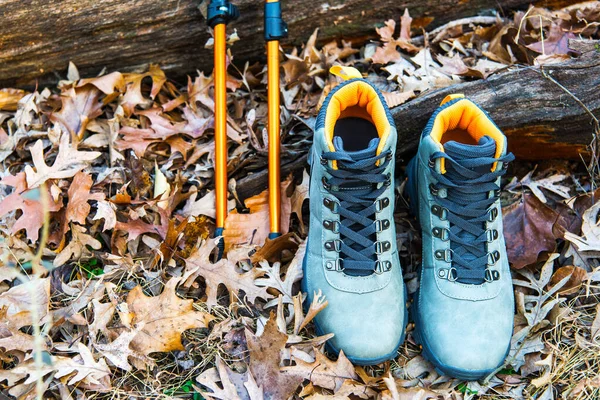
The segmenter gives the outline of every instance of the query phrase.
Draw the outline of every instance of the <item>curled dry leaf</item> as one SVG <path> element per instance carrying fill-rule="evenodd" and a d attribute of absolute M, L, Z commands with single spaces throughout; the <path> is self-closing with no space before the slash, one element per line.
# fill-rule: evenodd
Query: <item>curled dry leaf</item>
<path fill-rule="evenodd" d="M 587 272 L 582 268 L 574 266 L 565 266 L 557 269 L 553 275 L 548 285 L 550 289 L 565 278 L 569 277 L 568 281 L 564 285 L 558 293 L 560 295 L 570 295 L 574 294 L 578 292 L 583 282 L 587 277 Z"/>
<path fill-rule="evenodd" d="M 91 207 L 87 202 L 91 200 L 100 201 L 105 199 L 105 193 L 90 193 L 93 181 L 91 176 L 87 172 L 79 171 L 74 177 L 68 192 L 68 197 L 69 199 L 66 210 L 66 222 L 76 222 L 82 225 L 85 225 L 87 216 L 90 213 Z"/>
<path fill-rule="evenodd" d="M 71 240 L 67 246 L 57 255 L 53 262 L 55 267 L 63 265 L 72 259 L 80 259 L 84 254 L 89 253 L 87 246 L 91 247 L 93 249 L 98 250 L 102 247 L 102 243 L 85 232 L 87 232 L 85 227 L 75 224 L 71 224 L 71 233 L 72 235 Z"/>

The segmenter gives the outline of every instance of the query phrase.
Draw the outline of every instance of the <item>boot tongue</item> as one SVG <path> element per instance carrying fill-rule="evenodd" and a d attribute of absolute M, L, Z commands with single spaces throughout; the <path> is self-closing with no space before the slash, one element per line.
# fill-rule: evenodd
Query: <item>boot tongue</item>
<path fill-rule="evenodd" d="M 483 136 L 477 145 L 470 145 L 461 143 L 454 141 L 450 141 L 444 144 L 444 149 L 447 154 L 456 161 L 460 163 L 461 160 L 483 157 L 494 157 L 496 150 L 496 142 L 490 136 Z M 479 172 L 480 168 L 482 173 L 489 171 L 491 167 L 491 163 L 489 166 L 483 165 L 474 170 Z"/>
<path fill-rule="evenodd" d="M 335 136 L 333 139 L 333 143 L 335 151 L 343 152 L 350 156 L 354 161 L 358 161 L 367 158 L 375 156 L 377 151 L 377 148 L 379 144 L 379 138 L 375 138 L 370 141 L 367 147 L 361 150 L 355 151 L 345 151 L 344 146 L 343 139 L 339 136 Z"/>
<path fill-rule="evenodd" d="M 447 155 L 449 156 L 459 164 L 462 164 L 461 161 L 475 158 L 488 157 L 494 157 L 496 150 L 496 143 L 490 136 L 483 136 L 477 145 L 470 145 L 461 143 L 454 141 L 450 141 L 444 144 L 444 149 Z M 451 163 L 446 163 L 446 177 L 458 183 L 463 178 L 455 169 Z M 448 190 L 447 199 L 460 205 L 464 200 L 461 195 L 455 194 L 452 190 Z M 475 168 L 469 168 L 474 171 L 483 174 L 489 172 L 492 164 L 479 166 Z M 475 201 L 487 199 L 487 191 L 481 193 L 473 194 L 469 201 Z M 475 239 L 475 236 L 470 233 L 465 231 L 461 231 L 458 236 L 466 240 Z M 474 284 L 482 283 L 476 280 L 468 279 L 460 279 L 461 283 Z M 466 260 L 473 260 L 477 257 L 469 252 L 461 256 Z M 451 242 L 451 248 L 455 251 L 457 246 Z"/>

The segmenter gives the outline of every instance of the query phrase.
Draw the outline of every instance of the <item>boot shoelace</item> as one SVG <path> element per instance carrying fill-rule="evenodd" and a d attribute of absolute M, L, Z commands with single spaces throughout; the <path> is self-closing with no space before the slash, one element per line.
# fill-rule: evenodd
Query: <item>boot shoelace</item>
<path fill-rule="evenodd" d="M 478 157 L 456 160 L 444 152 L 436 152 L 431 157 L 430 168 L 437 183 L 429 187 L 438 204 L 432 206 L 432 212 L 442 219 L 447 219 L 450 225 L 449 231 L 435 226 L 432 231 L 433 236 L 450 241 L 451 248 L 445 251 L 435 249 L 434 258 L 452 263 L 452 267 L 448 274 L 448 279 L 470 284 L 479 284 L 500 278 L 498 274 L 492 274 L 487 267 L 496 263 L 500 257 L 499 251 L 488 252 L 487 243 L 498 239 L 499 232 L 485 229 L 486 222 L 494 220 L 498 215 L 498 210 L 492 206 L 499 197 L 500 191 L 497 179 L 506 173 L 507 163 L 515 159 L 511 152 L 499 158 L 487 157 Z M 434 169 L 435 161 L 442 158 L 446 160 L 446 174 L 441 174 Z M 490 172 L 493 162 L 501 162 L 503 167 Z M 445 188 L 446 195 L 442 197 L 439 192 Z M 481 173 L 482 168 L 487 168 L 488 172 Z"/>
<path fill-rule="evenodd" d="M 390 270 L 391 263 L 377 261 L 377 255 L 391 249 L 390 242 L 377 242 L 377 232 L 390 228 L 391 220 L 376 220 L 376 213 L 390 204 L 388 198 L 378 199 L 391 183 L 391 177 L 383 172 L 391 160 L 391 150 L 377 155 L 376 150 L 351 154 L 342 150 L 322 154 L 322 161 L 331 178 L 323 178 L 323 186 L 336 200 L 324 198 L 324 205 L 340 216 L 339 221 L 323 221 L 324 228 L 339 233 L 339 239 L 324 244 L 326 250 L 339 252 L 339 257 L 336 263 L 328 263 L 326 268 L 342 271 L 349 275 L 363 276 Z M 325 161 L 336 161 L 338 169 L 334 169 Z"/>

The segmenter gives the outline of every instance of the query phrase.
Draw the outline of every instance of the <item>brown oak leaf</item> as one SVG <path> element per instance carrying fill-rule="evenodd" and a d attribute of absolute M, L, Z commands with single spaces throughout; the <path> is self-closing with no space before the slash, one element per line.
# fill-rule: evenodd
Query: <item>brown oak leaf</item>
<path fill-rule="evenodd" d="M 346 380 L 354 380 L 359 379 L 352 364 L 341 350 L 338 359 L 334 362 L 329 359 L 317 349 L 314 349 L 315 357 L 314 362 L 307 362 L 298 358 L 292 357 L 296 365 L 281 368 L 281 372 L 285 375 L 299 377 L 311 381 L 314 385 L 337 392 L 342 386 Z"/>
<path fill-rule="evenodd" d="M 240 272 L 237 267 L 237 261 L 232 254 L 228 254 L 226 258 L 223 258 L 215 263 L 210 262 L 211 254 L 217 245 L 218 241 L 223 239 L 209 239 L 193 252 L 186 261 L 186 268 L 183 277 L 184 287 L 190 287 L 199 276 L 203 277 L 206 283 L 206 304 L 210 307 L 217 305 L 217 290 L 220 284 L 225 286 L 229 292 L 231 299 L 235 300 L 239 294 L 240 290 L 244 292 L 249 302 L 254 303 L 257 297 L 267 300 L 273 297 L 267 293 L 267 288 L 257 286 L 255 282 L 256 279 L 263 276 L 264 272 L 256 268 L 252 268 L 249 272 Z"/>
<path fill-rule="evenodd" d="M 82 139 L 89 121 L 97 117 L 102 114 L 102 109 L 103 103 L 99 100 L 102 93 L 98 88 L 92 85 L 87 85 L 80 87 L 72 88 L 61 94 L 62 104 L 61 111 L 51 114 L 50 118 L 52 121 L 59 122 L 70 136 L 75 144 Z"/>
<path fill-rule="evenodd" d="M 127 298 L 128 310 L 134 314 L 134 321 L 138 324 L 142 322 L 143 326 L 138 334 L 134 336 L 131 342 L 131 348 L 145 355 L 155 352 L 165 352 L 185 349 L 181 341 L 181 334 L 188 329 L 207 327 L 209 322 L 214 318 L 209 314 L 194 310 L 192 299 L 183 299 L 177 296 L 175 289 L 180 280 L 179 278 L 172 278 L 166 284 L 163 291 L 159 296 L 149 297 L 143 293 L 141 286 L 136 286 L 129 294 Z"/>
<path fill-rule="evenodd" d="M 0 202 L 0 217 L 16 210 L 20 210 L 21 214 L 17 219 L 10 229 L 11 233 L 15 234 L 22 229 L 25 229 L 27 237 L 30 241 L 34 243 L 38 240 L 40 228 L 44 225 L 44 212 L 41 200 L 40 188 L 36 188 L 31 190 L 27 190 L 26 176 L 25 172 L 21 172 L 14 176 L 9 175 L 0 181 L 0 185 L 2 184 L 14 187 L 13 193 L 9 195 Z M 63 205 L 59 202 L 55 202 L 48 190 L 48 212 L 54 212 L 59 211 Z"/>
<path fill-rule="evenodd" d="M 288 335 L 279 331 L 277 325 L 275 313 L 272 313 L 264 328 L 262 335 L 256 336 L 248 330 L 246 330 L 246 336 L 250 357 L 250 362 L 249 369 L 256 380 L 257 384 L 264 389 L 264 400 L 273 400 L 288 399 L 297 389 L 304 379 L 303 376 L 287 373 L 281 370 L 281 366 L 282 352 L 285 348 L 288 337 Z"/>
<path fill-rule="evenodd" d="M 73 177 L 78 172 L 87 166 L 93 160 L 101 156 L 102 153 L 94 151 L 79 151 L 70 144 L 68 135 L 62 134 L 60 140 L 58 153 L 52 166 L 48 166 L 44 159 L 44 145 L 42 140 L 38 140 L 30 149 L 31 155 L 35 169 L 28 165 L 25 167 L 25 171 L 27 179 L 27 188 L 32 189 L 40 185 L 50 179 L 61 179 Z"/>
<path fill-rule="evenodd" d="M 142 95 L 142 82 L 146 77 L 150 77 L 152 80 L 152 86 L 150 94 L 151 99 L 156 97 L 167 80 L 165 75 L 158 65 L 151 64 L 149 68 L 148 72 L 143 74 L 133 73 L 123 75 L 127 88 L 121 104 L 127 116 L 130 116 L 138 105 L 147 106 L 151 104 L 152 100 L 146 98 Z"/>
<path fill-rule="evenodd" d="M 87 216 L 90 214 L 91 207 L 87 202 L 91 200 L 100 201 L 105 199 L 105 193 L 89 193 L 93 183 L 92 176 L 85 172 L 81 171 L 74 176 L 68 191 L 68 198 L 69 198 L 66 210 L 66 222 L 77 222 L 80 224 L 85 225 Z"/>
<path fill-rule="evenodd" d="M 557 204 L 556 210 L 541 202 L 537 197 L 532 194 L 524 192 L 521 200 L 503 208 L 504 233 L 509 261 L 515 269 L 519 269 L 536 261 L 540 252 L 544 251 L 551 252 L 556 248 L 556 239 L 561 238 L 564 232 L 568 230 L 574 224 L 570 215 L 562 203 Z"/>

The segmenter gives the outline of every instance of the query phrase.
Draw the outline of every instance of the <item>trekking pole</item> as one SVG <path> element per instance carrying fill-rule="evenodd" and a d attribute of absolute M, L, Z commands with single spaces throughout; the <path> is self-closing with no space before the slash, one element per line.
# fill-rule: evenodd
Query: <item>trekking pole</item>
<path fill-rule="evenodd" d="M 239 14 L 238 8 L 227 0 L 210 0 L 207 18 L 208 24 L 214 31 L 214 79 L 215 117 L 215 164 L 216 222 L 215 237 L 223 235 L 224 224 L 227 213 L 227 139 L 226 133 L 227 127 L 226 82 L 226 24 L 238 18 Z M 225 243 L 221 240 L 219 244 L 219 251 L 218 258 L 221 258 Z"/>
<path fill-rule="evenodd" d="M 280 93 L 279 84 L 280 80 L 279 67 L 279 40 L 286 37 L 288 32 L 287 24 L 281 18 L 281 4 L 279 0 L 266 0 L 264 11 L 264 35 L 267 43 L 268 95 L 268 137 L 269 199 L 270 229 L 269 239 L 273 239 L 280 235 L 281 209 L 280 178 Z"/>

